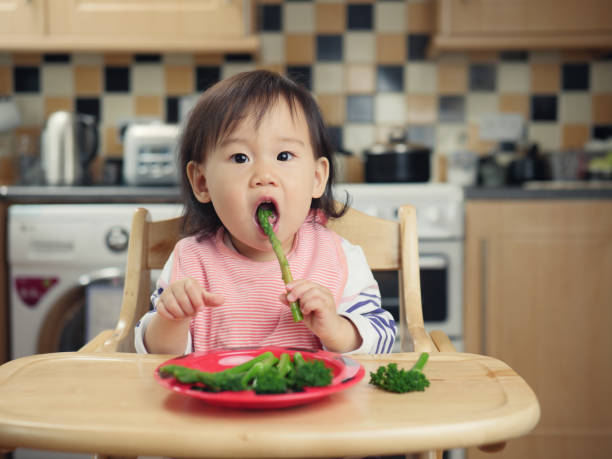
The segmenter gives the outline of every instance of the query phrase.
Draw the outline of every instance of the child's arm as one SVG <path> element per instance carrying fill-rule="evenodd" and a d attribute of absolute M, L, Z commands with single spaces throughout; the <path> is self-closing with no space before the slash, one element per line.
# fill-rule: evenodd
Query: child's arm
<path fill-rule="evenodd" d="M 157 301 L 155 314 L 149 322 L 144 334 L 144 344 L 149 353 L 172 354 L 180 354 L 184 352 L 187 343 L 190 321 L 203 307 L 220 305 L 224 301 L 222 296 L 208 292 L 201 287 L 197 281 L 187 278 L 172 283 L 165 289 Z"/>
<path fill-rule="evenodd" d="M 338 308 L 338 314 L 350 320 L 360 333 L 362 340 L 361 346 L 352 352 L 374 354 L 391 352 L 397 332 L 396 324 L 391 314 L 382 307 L 380 291 L 361 248 L 343 240 L 342 247 L 346 256 L 348 269 L 347 281 Z"/>

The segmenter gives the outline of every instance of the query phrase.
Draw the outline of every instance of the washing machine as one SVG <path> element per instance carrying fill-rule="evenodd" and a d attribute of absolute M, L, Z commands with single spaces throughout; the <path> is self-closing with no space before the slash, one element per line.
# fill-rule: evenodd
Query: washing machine
<path fill-rule="evenodd" d="M 120 310 L 129 234 L 133 213 L 137 207 L 145 207 L 150 210 L 153 220 L 172 218 L 182 214 L 182 206 L 177 204 L 73 204 L 15 205 L 8 208 L 8 257 L 10 280 L 10 359 L 41 353 L 68 351 L 75 351 L 104 329 L 114 328 Z M 91 456 L 17 449 L 13 454 L 14 459 L 90 458 Z"/>

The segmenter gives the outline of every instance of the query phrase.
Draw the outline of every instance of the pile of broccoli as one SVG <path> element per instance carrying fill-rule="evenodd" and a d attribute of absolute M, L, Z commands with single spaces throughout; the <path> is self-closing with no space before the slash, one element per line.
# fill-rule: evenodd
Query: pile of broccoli
<path fill-rule="evenodd" d="M 161 375 L 175 378 L 182 383 L 193 384 L 192 389 L 216 392 L 253 390 L 258 394 L 276 394 L 301 391 L 306 387 L 320 387 L 330 385 L 332 380 L 332 372 L 322 361 L 314 359 L 306 361 L 299 351 L 293 354 L 293 359 L 288 353 L 283 353 L 277 358 L 272 352 L 268 351 L 261 354 L 244 363 L 219 372 L 204 372 L 194 369 L 177 365 L 165 365 L 159 369 Z"/>
<path fill-rule="evenodd" d="M 423 369 L 429 357 L 429 353 L 422 353 L 417 361 L 411 369 L 407 371 L 403 369 L 398 369 L 396 363 L 390 363 L 386 366 L 379 367 L 376 372 L 370 372 L 370 383 L 390 392 L 402 393 L 416 391 L 423 391 L 431 384 L 423 372 Z"/>

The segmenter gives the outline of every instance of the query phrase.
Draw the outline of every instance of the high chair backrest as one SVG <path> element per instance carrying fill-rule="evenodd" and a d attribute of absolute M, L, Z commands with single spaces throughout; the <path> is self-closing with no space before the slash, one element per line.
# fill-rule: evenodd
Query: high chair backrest
<path fill-rule="evenodd" d="M 432 345 L 424 329 L 422 312 L 419 273 L 418 245 L 415 209 L 411 206 L 404 206 L 399 209 L 399 222 L 385 220 L 370 216 L 351 208 L 342 218 L 329 221 L 328 227 L 354 244 L 361 246 L 372 271 L 398 270 L 400 278 L 400 306 L 402 350 L 429 351 Z M 151 269 L 161 269 L 181 236 L 181 217 L 177 218 L 152 222 L 149 212 L 143 208 L 138 208 L 134 214 L 129 241 L 124 291 L 120 316 L 115 330 L 104 337 L 103 342 L 86 345 L 85 350 L 134 352 L 133 333 L 135 324 L 150 307 L 151 281 Z"/>

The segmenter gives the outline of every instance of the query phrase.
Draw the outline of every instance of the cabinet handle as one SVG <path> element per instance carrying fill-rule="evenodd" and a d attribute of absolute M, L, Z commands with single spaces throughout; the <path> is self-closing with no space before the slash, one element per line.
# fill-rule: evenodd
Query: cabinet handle
<path fill-rule="evenodd" d="M 488 247 L 487 239 L 483 238 L 480 242 L 480 266 L 481 270 L 480 281 L 481 290 L 480 313 L 480 349 L 481 354 L 486 355 L 486 342 L 487 332 L 486 328 L 487 314 L 487 295 L 488 289 L 487 280 L 487 269 Z"/>

